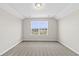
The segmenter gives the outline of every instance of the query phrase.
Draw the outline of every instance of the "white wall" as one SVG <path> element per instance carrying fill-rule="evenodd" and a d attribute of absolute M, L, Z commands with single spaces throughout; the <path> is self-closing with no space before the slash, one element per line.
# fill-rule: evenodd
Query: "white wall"
<path fill-rule="evenodd" d="M 55 19 L 45 18 L 33 18 L 29 19 L 24 19 L 23 24 L 23 36 L 24 40 L 29 41 L 57 41 L 57 23 Z M 31 21 L 36 21 L 34 20 L 43 21 L 48 21 L 48 35 L 32 35 L 31 30 Z"/>
<path fill-rule="evenodd" d="M 20 20 L 16 17 L 8 13 L 3 10 L 0 9 L 0 55 L 1 55 L 8 50 L 17 44 L 21 41 L 21 20 Z"/>
<path fill-rule="evenodd" d="M 79 54 L 79 10 L 78 10 L 76 11 L 75 11 L 67 16 L 63 18 L 60 20 L 59 21 L 59 41 L 71 49 L 75 52 Z"/>

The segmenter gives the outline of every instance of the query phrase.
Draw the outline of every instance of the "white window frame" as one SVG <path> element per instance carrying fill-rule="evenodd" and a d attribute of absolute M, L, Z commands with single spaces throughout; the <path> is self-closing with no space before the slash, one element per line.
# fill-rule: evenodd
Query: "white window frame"
<path fill-rule="evenodd" d="M 32 33 L 32 21 L 31 22 L 31 34 L 34 35 L 36 35 Z M 48 27 L 47 29 L 47 34 L 43 34 L 45 35 L 48 35 Z M 42 36 L 40 34 L 40 30 L 39 32 L 38 30 L 39 34 L 37 35 Z M 38 20 L 33 20 L 33 21 L 37 21 Z M 48 21 L 47 20 L 47 22 L 48 22 Z"/>

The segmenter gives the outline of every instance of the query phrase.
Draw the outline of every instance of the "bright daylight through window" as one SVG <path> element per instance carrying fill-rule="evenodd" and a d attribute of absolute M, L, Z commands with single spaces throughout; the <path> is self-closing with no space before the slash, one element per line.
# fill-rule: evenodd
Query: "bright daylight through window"
<path fill-rule="evenodd" d="M 48 21 L 32 21 L 32 34 L 37 35 L 48 35 Z"/>

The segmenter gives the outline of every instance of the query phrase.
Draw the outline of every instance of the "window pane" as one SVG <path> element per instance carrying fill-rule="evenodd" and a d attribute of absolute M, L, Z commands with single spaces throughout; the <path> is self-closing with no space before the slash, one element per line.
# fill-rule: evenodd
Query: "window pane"
<path fill-rule="evenodd" d="M 43 35 L 47 35 L 48 27 L 48 21 L 32 21 L 32 34 L 38 34 Z"/>
<path fill-rule="evenodd" d="M 37 34 L 35 35 L 39 34 L 38 29 L 34 28 L 36 29 L 32 29 L 32 34 Z"/>
<path fill-rule="evenodd" d="M 47 35 L 47 29 L 43 29 L 45 28 L 41 29 L 40 30 L 40 35 Z"/>

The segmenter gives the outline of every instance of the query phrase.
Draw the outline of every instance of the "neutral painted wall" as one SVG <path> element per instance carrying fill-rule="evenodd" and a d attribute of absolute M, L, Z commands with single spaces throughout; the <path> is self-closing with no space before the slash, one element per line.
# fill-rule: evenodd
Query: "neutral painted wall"
<path fill-rule="evenodd" d="M 47 18 L 33 18 L 29 19 L 24 19 L 23 22 L 23 36 L 24 40 L 29 41 L 57 41 L 57 21 L 55 19 Z M 31 21 L 37 21 L 35 20 L 40 21 L 48 21 L 48 35 L 32 35 L 31 30 Z"/>
<path fill-rule="evenodd" d="M 17 44 L 21 41 L 21 20 L 20 20 L 16 17 L 8 13 L 3 10 L 0 9 L 0 55 L 7 51 L 7 50 L 11 48 Z"/>
<path fill-rule="evenodd" d="M 75 11 L 67 16 L 63 18 L 60 20 L 59 21 L 59 41 L 74 51 L 79 54 L 79 10 Z"/>

